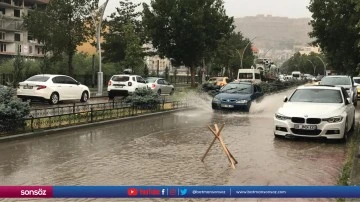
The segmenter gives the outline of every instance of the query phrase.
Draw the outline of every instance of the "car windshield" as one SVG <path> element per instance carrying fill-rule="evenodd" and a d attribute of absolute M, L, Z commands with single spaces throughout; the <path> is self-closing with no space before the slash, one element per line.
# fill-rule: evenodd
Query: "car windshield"
<path fill-rule="evenodd" d="M 360 78 L 355 78 L 353 79 L 355 83 L 360 84 Z"/>
<path fill-rule="evenodd" d="M 340 90 L 322 89 L 299 89 L 294 92 L 294 93 L 289 100 L 289 102 L 303 102 L 322 103 L 343 103 L 342 95 Z"/>
<path fill-rule="evenodd" d="M 320 84 L 323 85 L 352 85 L 351 80 L 347 77 L 325 77 L 321 80 Z"/>
<path fill-rule="evenodd" d="M 27 81 L 32 81 L 41 82 L 45 82 L 51 77 L 47 76 L 37 75 L 38 76 L 33 76 L 26 80 Z"/>
<path fill-rule="evenodd" d="M 149 83 L 153 83 L 158 79 L 156 78 L 146 78 L 145 80 Z"/>
<path fill-rule="evenodd" d="M 129 81 L 129 78 L 131 77 L 127 76 L 113 76 L 112 79 L 114 81 L 122 82 Z"/>
<path fill-rule="evenodd" d="M 231 83 L 227 85 L 220 91 L 224 92 L 231 93 L 250 94 L 252 91 L 252 86 L 251 84 L 247 84 Z"/>

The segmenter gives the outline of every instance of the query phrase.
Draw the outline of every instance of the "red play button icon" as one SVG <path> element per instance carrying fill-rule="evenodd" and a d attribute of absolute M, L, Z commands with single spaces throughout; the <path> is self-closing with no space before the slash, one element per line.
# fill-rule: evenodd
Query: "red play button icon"
<path fill-rule="evenodd" d="M 135 188 L 128 188 L 128 196 L 137 196 L 138 194 L 138 190 Z"/>

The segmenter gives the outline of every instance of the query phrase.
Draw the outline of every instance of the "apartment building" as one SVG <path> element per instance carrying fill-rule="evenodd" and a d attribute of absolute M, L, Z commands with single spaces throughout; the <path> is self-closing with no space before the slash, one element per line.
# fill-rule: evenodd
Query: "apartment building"
<path fill-rule="evenodd" d="M 32 37 L 31 33 L 29 33 L 24 29 L 23 22 L 23 17 L 29 14 L 31 15 L 32 10 L 38 6 L 43 6 L 49 2 L 49 0 L 0 0 L 0 57 L 10 57 L 16 55 L 19 50 L 21 55 L 29 57 L 43 57 L 44 55 L 43 45 L 38 41 Z"/>

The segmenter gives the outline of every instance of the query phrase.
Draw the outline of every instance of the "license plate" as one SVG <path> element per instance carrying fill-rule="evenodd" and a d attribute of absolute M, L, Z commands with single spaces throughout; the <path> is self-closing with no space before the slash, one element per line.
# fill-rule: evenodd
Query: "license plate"
<path fill-rule="evenodd" d="M 33 89 L 33 86 L 23 86 L 23 89 Z"/>
<path fill-rule="evenodd" d="M 317 126 L 315 125 L 305 125 L 295 124 L 294 127 L 296 129 L 311 130 L 316 130 L 317 128 Z"/>
<path fill-rule="evenodd" d="M 235 108 L 233 107 L 235 106 L 231 105 L 222 104 L 221 107 L 226 108 Z"/>
<path fill-rule="evenodd" d="M 123 86 L 115 86 L 115 88 L 123 88 Z"/>

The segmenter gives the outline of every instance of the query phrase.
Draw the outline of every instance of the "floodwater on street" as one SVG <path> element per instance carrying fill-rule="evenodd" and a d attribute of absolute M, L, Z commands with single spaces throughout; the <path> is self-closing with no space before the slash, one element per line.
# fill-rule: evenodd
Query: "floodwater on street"
<path fill-rule="evenodd" d="M 42 137 L 0 143 L 0 180 L 2 185 L 335 185 L 339 176 L 345 156 L 346 145 L 332 142 L 296 139 L 275 139 L 273 133 L 273 117 L 275 112 L 282 104 L 283 96 L 291 94 L 291 89 L 277 94 L 266 96 L 257 103 L 252 104 L 250 113 L 239 112 L 213 111 L 211 107 L 211 99 L 206 96 L 200 97 L 195 95 L 187 101 L 198 106 L 196 109 L 183 111 L 126 121 L 114 124 L 93 128 L 80 129 L 76 131 L 60 133 Z M 218 141 L 203 162 L 199 161 L 214 137 L 207 127 L 214 123 L 220 124 L 225 123 L 222 135 L 229 149 L 238 162 L 235 169 L 231 169 Z M 202 201 L 239 201 L 239 199 L 202 199 Z M 243 201 L 262 201 L 265 199 L 244 199 Z M 141 201 L 159 201 L 159 199 L 145 199 Z M 271 201 L 292 201 L 288 199 L 282 200 L 275 199 Z M 93 201 L 90 199 L 79 199 L 79 201 Z M 304 199 L 294 199 L 293 201 L 304 201 Z M 115 201 L 99 199 L 95 201 Z M 311 201 L 320 201 L 316 199 Z"/>

